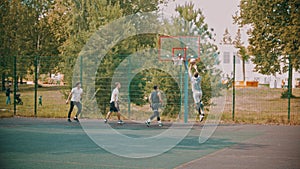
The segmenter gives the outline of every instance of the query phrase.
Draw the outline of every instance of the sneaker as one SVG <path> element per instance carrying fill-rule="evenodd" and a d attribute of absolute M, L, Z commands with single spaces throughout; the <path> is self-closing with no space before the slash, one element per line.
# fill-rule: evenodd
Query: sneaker
<path fill-rule="evenodd" d="M 203 120 L 205 115 L 204 114 L 200 114 L 200 119 L 199 119 L 201 123 Z"/>
<path fill-rule="evenodd" d="M 162 127 L 164 125 L 161 123 L 159 123 L 159 127 Z"/>
<path fill-rule="evenodd" d="M 77 117 L 76 118 L 75 116 L 74 121 L 80 122 L 79 121 Z"/>
<path fill-rule="evenodd" d="M 124 124 L 124 123 L 121 119 L 120 121 L 119 119 L 118 124 Z"/>
<path fill-rule="evenodd" d="M 104 123 L 107 123 L 109 121 L 106 119 L 104 119 Z"/>
<path fill-rule="evenodd" d="M 148 126 L 146 127 L 150 127 L 150 122 L 149 121 L 145 121 L 145 124 Z"/>
<path fill-rule="evenodd" d="M 68 118 L 67 121 L 69 122 L 73 122 Z"/>

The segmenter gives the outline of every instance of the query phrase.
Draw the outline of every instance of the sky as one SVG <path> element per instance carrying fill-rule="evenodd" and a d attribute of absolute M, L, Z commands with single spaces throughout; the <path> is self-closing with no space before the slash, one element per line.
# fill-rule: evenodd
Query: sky
<path fill-rule="evenodd" d="M 238 7 L 240 0 L 177 0 L 173 1 L 171 0 L 167 5 L 167 6 L 162 6 L 164 14 L 169 15 L 175 15 L 175 9 L 177 4 L 183 5 L 188 2 L 192 2 L 195 6 L 195 9 L 201 9 L 205 17 L 205 22 L 208 24 L 209 28 L 213 28 L 216 35 L 216 42 L 219 44 L 222 38 L 226 28 L 228 28 L 229 32 L 233 40 L 238 30 L 238 26 L 233 23 L 232 15 L 233 16 L 234 16 L 236 11 L 238 11 L 239 7 Z M 246 45 L 247 43 L 247 38 L 246 33 L 245 31 L 241 29 L 242 36 L 242 40 L 243 40 Z"/>

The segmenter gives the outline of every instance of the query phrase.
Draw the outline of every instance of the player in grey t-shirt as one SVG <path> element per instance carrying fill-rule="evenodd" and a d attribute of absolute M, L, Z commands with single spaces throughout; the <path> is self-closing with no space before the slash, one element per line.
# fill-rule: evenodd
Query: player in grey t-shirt
<path fill-rule="evenodd" d="M 153 111 L 153 114 L 145 123 L 149 128 L 150 124 L 151 120 L 153 120 L 156 116 L 157 118 L 157 119 L 159 126 L 162 126 L 161 119 L 160 121 L 159 109 L 161 105 L 163 102 L 161 98 L 161 93 L 158 88 L 158 86 L 154 86 L 154 91 L 150 94 L 149 98 L 150 106 L 151 107 Z"/>

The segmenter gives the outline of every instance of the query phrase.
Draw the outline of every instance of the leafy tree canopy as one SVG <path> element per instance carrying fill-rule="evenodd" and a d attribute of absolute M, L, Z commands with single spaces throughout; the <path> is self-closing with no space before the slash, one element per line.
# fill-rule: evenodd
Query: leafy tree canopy
<path fill-rule="evenodd" d="M 253 58 L 252 60 L 256 66 L 255 69 L 259 72 L 265 74 L 272 74 L 286 72 L 288 68 L 288 58 L 290 57 L 293 68 L 299 71 L 300 65 L 300 61 L 299 57 L 300 51 L 299 45 L 300 29 L 300 0 L 295 0 L 240 0 L 240 13 L 234 17 L 235 22 L 241 26 L 250 25 L 251 29 L 249 31 L 249 51 Z M 283 63 L 284 67 L 280 67 Z"/>

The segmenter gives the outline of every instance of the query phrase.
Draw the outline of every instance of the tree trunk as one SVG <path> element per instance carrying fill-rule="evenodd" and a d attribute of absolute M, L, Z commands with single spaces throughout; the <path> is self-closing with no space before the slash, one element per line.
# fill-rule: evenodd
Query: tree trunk
<path fill-rule="evenodd" d="M 243 78 L 244 83 L 245 81 L 245 61 L 246 60 L 242 59 L 242 64 Z"/>

